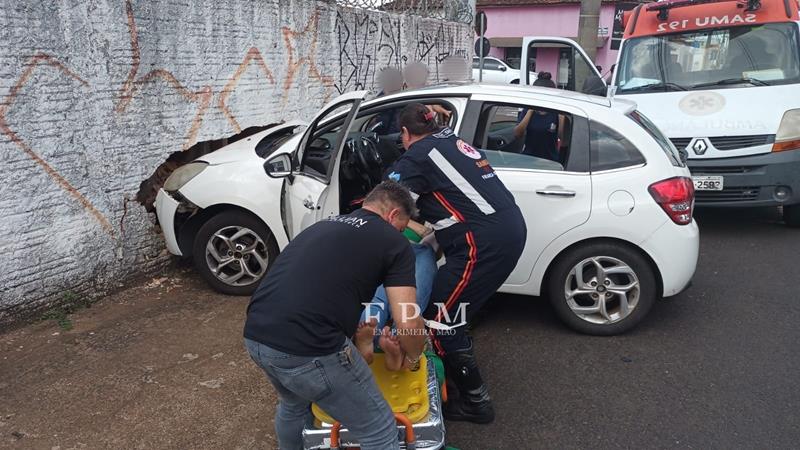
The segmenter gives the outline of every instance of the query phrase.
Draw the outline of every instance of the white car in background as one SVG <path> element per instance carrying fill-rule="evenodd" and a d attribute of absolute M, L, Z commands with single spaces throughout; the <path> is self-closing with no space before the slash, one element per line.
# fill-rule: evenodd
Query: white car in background
<path fill-rule="evenodd" d="M 499 84 L 519 84 L 520 72 L 519 68 L 513 68 L 503 61 L 493 57 L 485 57 L 482 83 Z M 479 78 L 480 57 L 473 57 L 472 70 L 472 75 L 473 81 L 477 82 Z M 530 72 L 529 82 L 532 83 L 536 78 L 536 73 Z"/>
<path fill-rule="evenodd" d="M 215 289 L 225 294 L 251 294 L 283 247 L 306 227 L 328 216 L 352 211 L 400 153 L 399 135 L 385 128 L 386 115 L 412 102 L 441 105 L 452 112 L 449 124 L 463 139 L 482 149 L 500 178 L 512 192 L 526 219 L 528 238 L 520 261 L 500 291 L 547 297 L 564 323 L 583 333 L 609 335 L 624 332 L 642 320 L 658 298 L 676 295 L 687 287 L 695 271 L 698 256 L 699 230 L 692 217 L 694 194 L 690 173 L 673 145 L 647 119 L 636 111 L 634 103 L 544 88 L 465 85 L 408 91 L 367 101 L 364 92 L 347 93 L 325 106 L 308 127 L 295 122 L 271 128 L 204 156 L 174 171 L 155 201 L 169 252 L 193 258 L 198 271 Z M 562 122 L 557 156 L 551 160 L 525 155 L 522 140 L 513 138 L 518 116 L 527 108 L 559 114 Z M 316 274 L 308 273 L 310 284 Z"/>

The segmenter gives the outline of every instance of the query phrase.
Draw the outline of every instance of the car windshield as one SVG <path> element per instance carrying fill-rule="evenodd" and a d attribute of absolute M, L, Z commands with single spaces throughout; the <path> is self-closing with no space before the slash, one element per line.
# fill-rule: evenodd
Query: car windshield
<path fill-rule="evenodd" d="M 618 70 L 617 93 L 659 92 L 732 87 L 752 87 L 785 84 L 800 83 L 800 55 L 797 25 L 792 23 L 771 23 L 764 25 L 709 29 L 693 32 L 635 38 L 625 43 Z"/>

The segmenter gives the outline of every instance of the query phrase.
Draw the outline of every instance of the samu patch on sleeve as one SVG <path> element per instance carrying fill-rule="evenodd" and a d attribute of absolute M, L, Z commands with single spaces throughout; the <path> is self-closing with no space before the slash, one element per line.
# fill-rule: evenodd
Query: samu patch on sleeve
<path fill-rule="evenodd" d="M 393 181 L 398 182 L 399 182 L 401 178 L 401 174 L 397 172 L 394 171 L 389 174 L 388 174 L 387 178 Z"/>
<path fill-rule="evenodd" d="M 478 160 L 482 159 L 482 155 L 474 148 L 464 141 L 459 138 L 456 143 L 457 147 L 461 153 L 472 159 Z"/>

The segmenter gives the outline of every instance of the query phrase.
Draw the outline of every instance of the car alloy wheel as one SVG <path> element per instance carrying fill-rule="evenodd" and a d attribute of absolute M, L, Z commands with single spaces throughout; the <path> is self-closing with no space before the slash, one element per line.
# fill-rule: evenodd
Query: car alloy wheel
<path fill-rule="evenodd" d="M 564 294 L 567 305 L 575 315 L 585 321 L 595 324 L 604 325 L 618 322 L 629 316 L 637 306 L 640 298 L 640 283 L 635 271 L 627 264 L 619 259 L 607 256 L 596 256 L 584 259 L 573 267 L 566 278 L 564 289 Z"/>
<path fill-rule="evenodd" d="M 261 279 L 269 265 L 269 254 L 266 245 L 259 235 L 249 228 L 242 226 L 227 226 L 212 234 L 208 240 L 205 249 L 205 259 L 211 273 L 220 281 L 231 286 L 245 286 L 250 285 Z"/>

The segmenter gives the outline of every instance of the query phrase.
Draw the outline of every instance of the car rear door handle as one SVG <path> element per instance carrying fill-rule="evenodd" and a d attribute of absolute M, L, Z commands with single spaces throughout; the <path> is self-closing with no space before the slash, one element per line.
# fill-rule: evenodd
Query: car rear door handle
<path fill-rule="evenodd" d="M 542 189 L 536 191 L 537 194 L 545 196 L 568 197 L 576 197 L 576 192 L 571 190 L 551 189 Z"/>

